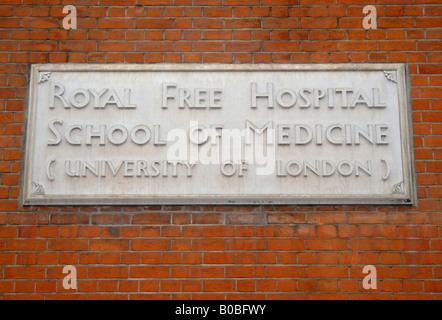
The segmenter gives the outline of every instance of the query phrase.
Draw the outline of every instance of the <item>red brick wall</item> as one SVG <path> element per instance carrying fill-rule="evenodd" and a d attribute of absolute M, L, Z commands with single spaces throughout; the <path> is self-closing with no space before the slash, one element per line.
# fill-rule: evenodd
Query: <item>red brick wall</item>
<path fill-rule="evenodd" d="M 127 299 L 176 298 L 343 299 L 442 299 L 442 243 L 441 239 L 442 209 L 442 54 L 442 0 L 103 0 L 0 0 L 0 299 L 116 298 Z M 417 178 L 418 204 L 413 207 L 366 206 L 180 206 L 140 207 L 19 207 L 20 173 L 24 166 L 22 152 L 26 90 L 30 63 L 67 63 L 337 63 L 399 62 L 408 64 L 411 82 L 412 110 Z M 68 4 L 78 7 L 78 29 L 67 31 L 62 28 L 63 6 Z M 62 284 L 64 265 L 74 265 L 78 272 L 78 290 L 64 290 Z M 366 30 L 362 28 L 363 6 L 376 4 L 378 30 Z M 377 266 L 377 290 L 364 290 L 362 268 L 368 264 Z"/>

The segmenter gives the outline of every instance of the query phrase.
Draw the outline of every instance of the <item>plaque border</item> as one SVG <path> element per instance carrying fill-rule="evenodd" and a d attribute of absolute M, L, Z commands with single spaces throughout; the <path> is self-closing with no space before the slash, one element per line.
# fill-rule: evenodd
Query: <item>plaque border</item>
<path fill-rule="evenodd" d="M 72 205 L 76 206 L 89 205 L 134 205 L 138 206 L 159 205 L 415 205 L 417 200 L 416 180 L 413 142 L 410 82 L 407 64 L 395 63 L 335 64 L 76 64 L 35 64 L 31 65 L 27 86 L 27 95 L 25 101 L 24 134 L 23 152 L 24 168 L 21 172 L 21 181 L 20 204 L 24 206 L 43 206 L 47 205 L 54 206 Z M 44 187 L 37 182 L 30 181 L 31 169 L 29 165 L 35 151 L 29 134 L 35 132 L 36 96 L 36 88 L 39 83 L 46 81 L 50 78 L 50 72 L 109 72 L 181 72 L 185 71 L 212 72 L 218 71 L 245 72 L 304 71 L 384 71 L 387 80 L 395 82 L 398 87 L 400 138 L 404 181 L 398 183 L 400 192 L 394 192 L 390 195 L 294 195 L 287 196 L 269 195 L 262 196 L 252 195 L 223 196 L 211 195 L 175 195 L 150 196 L 125 194 L 120 196 L 112 195 L 75 195 L 69 196 L 45 195 Z M 39 192 L 32 192 L 30 187 L 34 182 Z"/>

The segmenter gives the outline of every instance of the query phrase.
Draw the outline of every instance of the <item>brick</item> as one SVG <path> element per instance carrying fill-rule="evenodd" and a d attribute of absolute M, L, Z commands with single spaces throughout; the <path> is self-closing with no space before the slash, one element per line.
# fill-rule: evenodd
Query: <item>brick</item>
<path fill-rule="evenodd" d="M 88 277 L 91 279 L 126 279 L 128 276 L 128 268 L 126 267 L 118 267 L 115 266 L 111 267 L 89 267 L 88 270 Z M 133 269 L 137 268 L 139 267 L 135 267 Z"/>
<path fill-rule="evenodd" d="M 346 220 L 346 214 L 342 212 L 330 213 L 324 212 L 320 212 L 322 213 L 312 213 L 308 214 L 307 218 L 307 222 L 311 223 L 322 224 L 341 224 L 345 222 Z"/>
<path fill-rule="evenodd" d="M 18 207 L 18 205 L 17 201 L 13 200 L 3 200 L 5 201 L 0 201 L 0 212 L 13 212 L 17 211 Z M 14 184 L 11 185 L 15 185 L 15 182 Z M 2 180 L 3 182 L 3 179 Z"/>
<path fill-rule="evenodd" d="M 414 51 L 416 47 L 415 42 L 413 41 L 379 41 L 378 44 L 378 50 L 381 51 Z"/>
<path fill-rule="evenodd" d="M 260 28 L 261 26 L 261 20 L 257 19 L 225 19 L 224 24 L 224 28 L 231 29 L 251 29 Z M 218 25 L 215 25 L 211 27 L 213 28 L 217 28 L 218 30 Z M 274 28 L 272 27 L 268 27 L 272 29 Z M 210 24 L 209 27 L 207 28 L 210 28 Z"/>
<path fill-rule="evenodd" d="M 98 28 L 101 29 L 129 29 L 134 28 L 135 24 L 135 20 L 134 19 L 114 18 L 103 18 L 98 20 Z"/>
<path fill-rule="evenodd" d="M 14 291 L 14 284 L 11 280 L 10 282 L 0 282 L 0 292 L 2 292 L 2 294 L 7 293 L 13 293 Z"/>
<path fill-rule="evenodd" d="M 98 51 L 110 52 L 111 51 L 124 52 L 133 51 L 135 47 L 135 43 L 119 42 L 106 42 L 104 43 L 99 43 L 98 46 Z"/>
<path fill-rule="evenodd" d="M 48 240 L 48 249 L 52 251 L 86 251 L 88 248 L 88 241 L 86 240 L 82 240 L 78 239 L 74 240 L 70 239 L 71 240 L 60 240 L 50 239 L 52 240 Z"/>
<path fill-rule="evenodd" d="M 18 229 L 18 237 L 21 238 L 33 238 L 37 237 L 38 232 L 38 228 L 36 227 L 26 227 L 20 226 Z"/>
<path fill-rule="evenodd" d="M 266 217 L 262 214 L 258 213 L 249 214 L 243 213 L 230 213 L 226 215 L 226 220 L 227 224 L 260 224 L 264 222 Z"/>
<path fill-rule="evenodd" d="M 16 18 L 2 17 L 0 18 L 0 22 L 2 26 L 2 27 L 7 28 L 16 28 L 20 27 L 20 19 Z"/>
<path fill-rule="evenodd" d="M 118 281 L 112 280 L 104 280 L 100 281 L 99 282 L 99 288 L 98 290 L 102 292 L 114 292 L 118 290 Z"/>
<path fill-rule="evenodd" d="M 215 226 L 212 226 L 208 227 L 203 227 L 202 229 L 202 233 L 204 237 L 234 237 L 235 235 L 235 228 L 233 227 Z"/>
<path fill-rule="evenodd" d="M 100 5 L 107 6 L 133 6 L 136 4 L 136 0 L 121 0 L 123 1 L 117 0 L 100 0 Z"/>
<path fill-rule="evenodd" d="M 219 251 L 224 250 L 225 246 L 225 240 L 221 239 L 195 239 L 193 240 L 192 241 L 192 250 L 195 251 Z"/>
<path fill-rule="evenodd" d="M 352 224 L 357 224 L 368 223 L 372 224 L 375 223 L 377 224 L 386 223 L 387 219 L 387 214 L 383 212 L 359 212 L 355 213 L 349 213 L 348 216 L 348 222 Z"/>
<path fill-rule="evenodd" d="M 191 250 L 192 244 L 191 240 L 187 239 L 182 239 L 184 240 L 173 240 L 172 243 L 172 250 L 180 250 L 184 251 L 187 250 Z"/>
<path fill-rule="evenodd" d="M 266 29 L 270 29 L 274 30 L 275 29 L 295 29 L 299 27 L 299 19 L 293 18 L 280 18 L 282 19 L 276 18 L 272 18 L 274 19 L 264 19 L 262 23 L 262 28 Z M 253 21 L 258 21 L 256 20 L 250 20 Z"/>
<path fill-rule="evenodd" d="M 231 52 L 253 52 L 260 51 L 261 49 L 261 43 L 247 42 L 231 42 L 226 44 L 225 49 L 226 51 Z"/>
<path fill-rule="evenodd" d="M 229 250 L 259 250 L 264 250 L 266 245 L 265 241 L 260 239 L 252 240 L 246 239 L 248 240 L 242 239 L 230 239 L 226 241 L 226 249 Z"/>
<path fill-rule="evenodd" d="M 124 214 L 108 214 L 103 213 L 99 214 L 93 214 L 91 218 L 91 223 L 95 225 L 118 225 L 125 224 L 129 223 L 130 219 L 128 215 Z M 108 209 L 112 210 L 111 208 Z M 108 229 L 103 229 L 106 230 Z"/>
<path fill-rule="evenodd" d="M 129 248 L 129 240 L 111 239 L 107 239 L 105 240 L 90 240 L 89 245 L 89 250 L 92 251 L 127 251 Z"/>
<path fill-rule="evenodd" d="M 416 18 L 416 27 L 419 28 L 429 28 L 436 27 L 436 28 L 440 27 L 440 21 L 439 17 L 434 18 L 432 17 L 426 17 L 422 18 Z"/>
<path fill-rule="evenodd" d="M 44 51 L 46 52 L 51 51 L 56 51 L 57 44 L 56 42 L 46 41 L 26 41 L 21 43 L 20 48 L 21 51 Z"/>
<path fill-rule="evenodd" d="M 360 263 L 366 265 L 379 265 L 380 263 L 379 257 L 379 253 L 367 252 L 363 252 L 361 253 L 360 254 Z"/>
<path fill-rule="evenodd" d="M 305 221 L 305 214 L 286 213 L 282 214 L 276 213 L 268 213 L 267 216 L 267 222 L 270 224 L 287 224 L 300 223 L 304 223 Z"/>
<path fill-rule="evenodd" d="M 288 53 L 273 53 L 272 55 L 272 59 L 274 63 L 289 63 L 291 58 L 292 54 Z"/>
<path fill-rule="evenodd" d="M 42 251 L 46 249 L 46 241 L 44 240 L 8 240 L 6 246 L 6 250 L 11 251 Z"/>
<path fill-rule="evenodd" d="M 59 21 L 58 19 L 44 18 L 40 17 L 42 18 L 23 18 L 21 27 L 25 28 L 44 29 L 59 28 Z"/>
<path fill-rule="evenodd" d="M 331 239 L 318 240 L 314 239 L 311 239 L 307 240 L 307 249 L 310 250 L 316 250 L 321 251 L 326 250 L 330 250 L 334 251 L 343 250 L 347 249 L 347 241 L 345 240 Z"/>
<path fill-rule="evenodd" d="M 333 51 L 337 51 L 338 47 L 337 48 L 337 43 L 324 41 L 319 42 L 315 42 L 311 41 L 312 42 L 305 42 L 301 43 L 301 51 L 313 52 L 316 51 L 326 51 L 328 52 Z"/>
<path fill-rule="evenodd" d="M 278 280 L 278 291 L 285 292 L 292 292 L 296 291 L 297 285 L 297 281 L 295 280 Z"/>
<path fill-rule="evenodd" d="M 342 252 L 341 254 L 340 252 L 339 263 L 340 264 L 358 264 L 359 260 L 359 254 L 356 252 Z"/>
<path fill-rule="evenodd" d="M 428 292 L 432 292 L 436 293 L 438 292 L 442 292 L 442 282 L 440 281 L 424 281 L 424 286 L 425 290 L 423 291 Z"/>
<path fill-rule="evenodd" d="M 376 239 L 378 240 L 364 239 L 351 239 L 353 240 L 349 240 L 349 249 L 351 250 L 366 251 L 383 251 L 388 250 L 388 240 L 382 240 Z"/>
<path fill-rule="evenodd" d="M 317 230 L 318 232 L 318 237 L 336 237 L 337 235 L 337 231 L 336 227 L 332 226 L 318 226 Z"/>
<path fill-rule="evenodd" d="M 235 226 L 236 232 L 236 236 L 239 237 L 255 237 L 255 227 L 243 226 L 237 226 L 236 228 Z"/>
<path fill-rule="evenodd" d="M 296 236 L 296 227 L 294 226 L 277 226 L 276 229 L 276 236 L 279 237 L 292 237 Z"/>
<path fill-rule="evenodd" d="M 140 225 L 147 224 L 170 224 L 171 220 L 171 215 L 167 213 L 146 213 L 144 214 L 137 214 L 132 217 L 132 224 L 136 225 L 137 224 L 142 224 Z"/>
<path fill-rule="evenodd" d="M 442 74 L 442 68 L 440 65 L 434 64 L 423 64 L 419 65 L 419 73 L 422 74 Z"/>
<path fill-rule="evenodd" d="M 333 252 L 321 252 L 323 253 L 318 253 L 318 258 L 319 264 L 338 264 L 338 254 Z"/>
<path fill-rule="evenodd" d="M 286 266 L 288 267 L 278 266 L 271 266 L 267 267 L 267 276 L 270 278 L 304 278 L 306 275 L 306 268 L 304 267 L 292 267 Z"/>
<path fill-rule="evenodd" d="M 392 269 L 392 274 L 393 278 L 404 279 L 429 279 L 433 278 L 433 275 L 432 268 L 426 267 L 399 267 L 393 266 Z"/>
<path fill-rule="evenodd" d="M 40 224 L 38 225 L 48 224 L 49 219 L 49 215 L 47 214 L 42 213 L 30 214 L 31 213 L 23 214 L 16 214 L 12 213 L 7 216 L 9 217 L 8 218 L 9 224 L 14 225 L 31 225 Z"/>
<path fill-rule="evenodd" d="M 301 21 L 301 28 L 306 29 L 329 29 L 336 28 L 337 26 L 337 19 L 328 19 L 320 18 L 322 19 L 308 18 L 302 18 Z"/>
<path fill-rule="evenodd" d="M 233 16 L 236 17 L 250 17 L 252 12 L 251 8 L 241 7 L 237 8 L 234 8 L 233 11 Z"/>
<path fill-rule="evenodd" d="M 170 240 L 162 239 L 137 239 L 131 241 L 131 249 L 137 251 L 163 251 L 170 250 L 171 243 Z"/>
<path fill-rule="evenodd" d="M 268 250 L 277 251 L 303 251 L 305 248 L 305 241 L 303 240 L 292 239 L 286 240 L 287 239 L 282 239 L 274 240 L 271 239 L 267 240 L 267 248 Z"/>
<path fill-rule="evenodd" d="M 266 274 L 265 267 L 259 266 L 252 266 L 254 267 L 246 266 L 227 266 L 226 268 L 225 275 L 226 273 L 226 278 L 264 278 Z"/>
<path fill-rule="evenodd" d="M 216 7 L 212 8 L 208 7 L 204 9 L 204 16 L 209 18 L 214 17 L 232 17 L 232 8 L 227 7 L 219 8 L 221 7 Z"/>
<path fill-rule="evenodd" d="M 268 42 L 264 43 L 263 48 L 264 51 L 275 52 L 288 52 L 299 51 L 299 43 L 295 42 L 283 42 L 279 41 L 277 42 Z"/>
<path fill-rule="evenodd" d="M 205 252 L 203 258 L 204 264 L 234 264 L 235 262 L 235 255 L 234 253 L 224 252 Z"/>
<path fill-rule="evenodd" d="M 88 224 L 89 222 L 89 215 L 85 214 L 52 214 L 51 217 L 51 223 L 54 224 L 66 225 L 75 224 Z"/>
<path fill-rule="evenodd" d="M 388 214 L 388 218 L 390 223 L 401 224 L 407 224 L 411 223 L 416 224 L 427 224 L 429 220 L 428 214 L 424 213 L 403 213 L 391 212 Z"/>
<path fill-rule="evenodd" d="M 139 29 L 168 29 L 173 28 L 174 23 L 172 19 L 155 19 L 150 18 L 146 19 L 137 19 L 136 24 L 136 28 Z"/>
<path fill-rule="evenodd" d="M 308 269 L 308 277 L 313 278 L 344 278 L 348 277 L 348 268 L 343 266 L 344 267 L 331 267 L 329 266 L 325 267 L 313 266 L 309 266 Z"/>
<path fill-rule="evenodd" d="M 372 41 L 344 41 L 339 44 L 339 50 L 342 51 L 371 51 L 376 50 L 377 44 L 376 42 Z"/>
<path fill-rule="evenodd" d="M 201 264 L 202 262 L 202 254 L 198 253 L 191 252 L 187 253 L 182 253 L 182 263 L 185 264 Z"/>
<path fill-rule="evenodd" d="M 196 266 L 191 268 L 191 277 L 194 278 L 223 278 L 224 276 L 224 268 L 222 267 L 201 266 L 200 266 Z"/>
<path fill-rule="evenodd" d="M 14 89 L 1 88 L 0 91 L 0 98 L 15 98 L 16 94 L 16 90 Z"/>
<path fill-rule="evenodd" d="M 32 279 L 30 280 L 39 279 L 43 279 L 45 275 L 45 268 L 43 267 L 5 267 L 4 272 L 4 274 L 5 278 L 10 279 Z"/>

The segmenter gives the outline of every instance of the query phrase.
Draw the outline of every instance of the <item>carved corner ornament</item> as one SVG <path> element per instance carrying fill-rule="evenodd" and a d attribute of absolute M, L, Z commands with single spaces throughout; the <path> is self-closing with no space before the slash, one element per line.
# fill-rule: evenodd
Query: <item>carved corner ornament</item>
<path fill-rule="evenodd" d="M 399 182 L 401 183 L 398 183 L 393 186 L 392 193 L 395 194 L 403 194 L 405 193 L 404 189 L 403 182 Z"/>
<path fill-rule="evenodd" d="M 36 183 L 37 182 L 32 182 L 33 188 L 34 186 L 34 190 L 33 194 L 36 195 L 45 195 L 45 190 L 42 184 Z"/>
<path fill-rule="evenodd" d="M 38 79 L 38 83 L 41 83 L 49 80 L 51 76 L 51 72 L 40 72 L 39 75 Z"/>
<path fill-rule="evenodd" d="M 385 76 L 387 79 L 388 80 L 397 84 L 398 83 L 397 78 L 397 76 L 396 71 L 383 71 Z"/>

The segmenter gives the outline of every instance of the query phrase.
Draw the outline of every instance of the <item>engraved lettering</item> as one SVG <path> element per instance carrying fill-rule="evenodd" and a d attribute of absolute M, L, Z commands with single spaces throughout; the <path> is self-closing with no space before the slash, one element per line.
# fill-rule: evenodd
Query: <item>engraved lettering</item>
<path fill-rule="evenodd" d="M 386 131 L 390 130 L 389 129 L 389 126 L 384 124 L 382 125 L 377 125 L 375 126 L 376 130 L 376 140 L 377 144 L 389 144 L 389 137 Z"/>
<path fill-rule="evenodd" d="M 112 89 L 111 91 L 110 89 L 110 94 L 107 99 L 105 99 L 103 103 L 102 108 L 106 108 L 108 104 L 109 105 L 116 105 L 119 109 L 124 108 L 123 103 L 122 103 L 120 98 L 114 89 Z"/>
<path fill-rule="evenodd" d="M 215 108 L 213 109 L 222 108 L 222 96 L 223 90 L 221 89 L 211 89 L 209 90 L 210 94 L 210 108 Z"/>
<path fill-rule="evenodd" d="M 313 132 L 311 128 L 307 126 L 303 125 L 295 125 L 295 144 L 300 145 L 307 144 L 311 142 L 313 138 Z M 306 133 L 306 135 L 304 135 L 303 136 L 302 131 Z"/>
<path fill-rule="evenodd" d="M 108 130 L 107 137 L 110 142 L 115 145 L 120 145 L 124 143 L 125 143 L 128 138 L 128 131 L 124 126 L 120 125 L 116 125 L 114 126 L 113 126 Z M 119 135 L 115 134 L 115 132 L 119 132 Z"/>
<path fill-rule="evenodd" d="M 326 95 L 326 91 L 321 89 L 314 89 L 314 97 L 315 101 L 314 106 L 315 108 L 319 108 L 320 106 L 320 99 L 324 98 Z"/>
<path fill-rule="evenodd" d="M 131 139 L 135 144 L 142 145 L 148 143 L 151 137 L 151 132 L 149 128 L 143 125 L 137 125 L 131 130 L 131 134 L 130 135 Z M 144 133 L 139 133 L 142 132 Z"/>
<path fill-rule="evenodd" d="M 294 106 L 297 100 L 296 92 L 290 89 L 281 89 L 277 94 L 277 101 L 280 106 L 286 108 L 290 108 Z M 286 99 L 288 98 L 283 98 L 288 96 L 290 98 Z"/>
<path fill-rule="evenodd" d="M 104 125 L 97 125 L 99 126 L 91 125 L 87 125 L 86 128 L 86 145 L 92 145 L 92 138 L 99 138 L 100 144 L 101 145 L 105 145 L 105 136 L 106 126 Z M 95 128 L 98 127 L 98 130 Z"/>
<path fill-rule="evenodd" d="M 222 163 L 220 168 L 223 175 L 227 177 L 230 177 L 236 174 L 237 168 L 235 164 L 231 161 L 227 161 Z"/>
<path fill-rule="evenodd" d="M 180 103 L 179 107 L 180 109 L 184 109 L 187 105 L 188 108 L 192 108 L 192 104 L 193 105 L 190 99 L 191 99 L 191 91 L 188 89 L 184 88 L 180 88 L 179 91 L 180 99 Z"/>
<path fill-rule="evenodd" d="M 98 92 L 94 89 L 92 88 L 93 89 L 89 89 L 94 98 L 94 108 L 101 108 L 100 103 L 100 99 L 109 89 L 106 88 L 101 90 L 102 91 Z"/>
<path fill-rule="evenodd" d="M 257 108 L 257 99 L 260 98 L 266 98 L 268 101 L 268 108 L 272 108 L 274 107 L 273 98 L 274 100 L 273 93 L 273 83 L 267 83 L 267 92 L 259 92 L 258 94 L 258 87 L 257 83 L 251 83 L 251 92 L 252 102 L 251 104 L 252 108 Z"/>
<path fill-rule="evenodd" d="M 352 108 L 356 106 L 358 104 L 364 104 L 368 107 L 373 107 L 373 103 L 370 100 L 370 99 L 363 89 L 360 89 L 356 95 L 354 100 L 352 104 L 351 105 Z"/>
<path fill-rule="evenodd" d="M 177 83 L 162 83 L 162 108 L 167 110 L 169 104 L 176 105 L 178 99 L 178 108 L 183 109 L 187 108 L 192 109 L 218 109 L 222 108 L 222 99 L 223 89 L 217 88 L 195 88 L 193 91 L 187 88 L 180 88 Z"/>
<path fill-rule="evenodd" d="M 344 108 L 348 107 L 348 101 L 347 97 L 348 93 L 354 92 L 353 91 L 353 89 L 349 88 L 338 88 L 334 90 L 337 93 L 341 93 L 342 95 L 342 107 Z"/>
<path fill-rule="evenodd" d="M 163 109 L 167 109 L 167 104 L 169 99 L 174 99 L 175 97 L 175 95 L 170 95 L 169 92 L 169 88 L 173 89 L 174 87 L 175 89 L 177 88 L 177 84 L 175 83 L 163 83 L 162 86 L 163 97 L 162 102 L 162 107 Z"/>
<path fill-rule="evenodd" d="M 67 142 L 72 145 L 81 145 L 82 142 L 80 138 L 80 140 L 74 140 L 71 135 L 73 130 L 82 130 L 82 126 L 80 125 L 70 125 L 66 130 L 65 137 Z"/>
<path fill-rule="evenodd" d="M 306 89 L 301 89 L 300 94 L 300 95 L 301 98 L 304 102 L 300 104 L 300 107 L 303 108 L 307 108 L 311 106 L 311 100 L 307 94 L 306 93 L 312 94 L 312 89 L 310 89 L 304 88 Z"/>
<path fill-rule="evenodd" d="M 54 125 L 57 124 L 63 125 L 63 121 L 61 120 L 56 119 L 49 122 L 49 128 L 51 132 L 55 137 L 55 139 L 52 139 L 48 140 L 48 145 L 59 145 L 62 140 L 62 134 L 56 129 Z"/>
<path fill-rule="evenodd" d="M 83 108 L 87 106 L 89 104 L 90 100 L 90 95 L 88 91 L 84 89 L 80 88 L 75 90 L 71 92 L 69 102 L 76 108 Z M 80 99 L 79 100 L 79 95 L 84 97 Z"/>
<path fill-rule="evenodd" d="M 54 110 L 55 106 L 55 98 L 58 98 L 62 103 L 64 107 L 65 108 L 69 108 L 68 102 L 66 101 L 62 95 L 64 94 L 65 88 L 62 84 L 51 82 L 50 91 L 49 108 Z"/>

